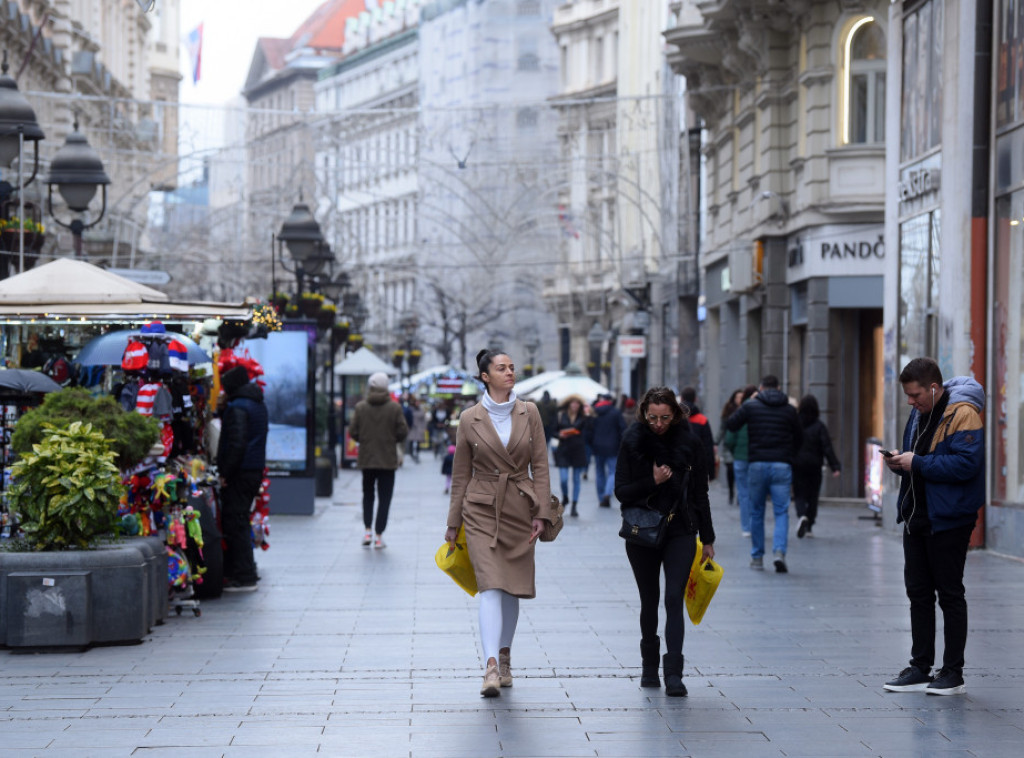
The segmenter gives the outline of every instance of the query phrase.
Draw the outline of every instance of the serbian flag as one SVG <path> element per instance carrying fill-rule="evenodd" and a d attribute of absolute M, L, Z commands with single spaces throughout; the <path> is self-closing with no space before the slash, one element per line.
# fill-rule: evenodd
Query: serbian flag
<path fill-rule="evenodd" d="M 193 85 L 199 81 L 201 74 L 201 61 L 203 34 L 203 24 L 201 23 L 187 35 L 186 45 L 192 68 Z"/>

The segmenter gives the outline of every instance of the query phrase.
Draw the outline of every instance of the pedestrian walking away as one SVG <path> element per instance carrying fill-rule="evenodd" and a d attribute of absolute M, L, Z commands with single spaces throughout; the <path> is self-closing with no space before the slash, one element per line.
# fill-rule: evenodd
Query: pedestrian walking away
<path fill-rule="evenodd" d="M 716 479 L 715 460 L 716 455 L 714 437 L 709 420 L 701 411 L 696 402 L 697 396 L 694 387 L 685 387 L 681 393 L 681 404 L 687 411 L 690 425 L 701 444 L 706 460 L 705 468 L 711 480 Z"/>
<path fill-rule="evenodd" d="M 793 461 L 793 494 L 795 511 L 798 518 L 796 536 L 801 539 L 813 536 L 813 527 L 816 521 L 822 480 L 822 466 L 826 460 L 835 479 L 841 475 L 841 464 L 835 453 L 827 427 L 821 420 L 818 401 L 814 395 L 808 394 L 801 399 L 797 411 L 803 434 L 801 446 Z"/>
<path fill-rule="evenodd" d="M 358 443 L 357 466 L 362 473 L 364 535 L 361 542 L 364 547 L 385 548 L 383 534 L 386 529 L 395 481 L 395 473 L 400 464 L 398 453 L 399 447 L 407 437 L 409 430 L 402 407 L 391 398 L 388 389 L 388 377 L 382 371 L 369 376 L 366 398 L 356 404 L 349 428 L 350 437 Z M 374 506 L 375 496 L 377 501 L 376 519 L 374 519 Z"/>
<path fill-rule="evenodd" d="M 985 502 L 984 389 L 976 380 L 965 376 L 955 377 L 944 383 L 937 363 L 929 358 L 915 358 L 908 363 L 898 378 L 912 411 L 904 430 L 901 451 L 884 451 L 889 469 L 901 477 L 897 506 L 897 523 L 903 523 L 904 580 L 910 605 L 911 659 L 897 677 L 883 685 L 886 690 L 899 692 L 920 691 L 936 695 L 959 695 L 967 691 L 962 672 L 968 629 L 968 613 L 963 580 L 967 551 L 979 510 Z M 936 598 L 943 615 L 944 648 L 942 666 L 934 676 L 930 673 L 935 660 Z"/>
<path fill-rule="evenodd" d="M 789 402 L 788 398 L 779 388 L 779 380 L 773 375 L 766 375 L 750 401 L 742 404 L 727 421 L 727 427 L 734 432 L 746 425 L 748 432 L 748 485 L 751 514 L 751 569 L 762 570 L 765 550 L 765 528 L 764 524 L 767 496 L 771 495 L 774 516 L 773 563 L 777 573 L 787 573 L 788 517 L 792 480 L 792 462 L 802 442 L 802 432 L 796 410 Z"/>
<path fill-rule="evenodd" d="M 235 592 L 255 591 L 258 587 L 258 577 L 253 554 L 251 516 L 252 503 L 259 491 L 266 465 L 266 445 L 269 426 L 267 409 L 261 387 L 251 382 L 246 367 L 236 365 L 221 376 L 221 384 L 227 399 L 227 405 L 223 415 L 217 453 L 218 474 L 220 478 L 221 524 L 225 546 L 224 559 L 224 591 Z"/>
<path fill-rule="evenodd" d="M 577 506 L 580 493 L 582 474 L 587 464 L 585 440 L 584 436 L 589 423 L 591 410 L 579 395 L 569 395 L 562 401 L 556 423 L 556 431 L 558 443 L 554 453 L 554 459 L 559 472 L 562 500 L 563 505 L 569 505 L 569 474 L 572 470 L 572 495 L 570 516 L 574 517 L 578 516 Z"/>
<path fill-rule="evenodd" d="M 546 522 L 553 522 L 547 448 L 542 421 L 536 405 L 519 400 L 513 390 L 516 379 L 514 364 L 507 354 L 482 349 L 477 355 L 478 379 L 486 388 L 480 402 L 461 413 L 454 458 L 450 502 L 445 539 L 454 551 L 459 527 L 463 526 L 480 596 L 479 619 L 484 661 L 484 677 L 480 695 L 487 697 L 499 696 L 501 687 L 512 687 L 511 651 L 519 613 L 519 600 L 535 597 L 535 543 Z"/>
<path fill-rule="evenodd" d="M 730 450 L 733 456 L 736 485 L 736 497 L 740 512 L 740 517 L 742 536 L 751 538 L 751 521 L 749 489 L 749 437 L 748 430 L 745 424 L 735 431 L 728 429 L 726 418 L 725 425 L 727 432 L 724 442 L 726 448 Z M 757 385 L 747 385 L 742 391 L 742 395 L 736 408 L 749 401 L 757 392 Z"/>
<path fill-rule="evenodd" d="M 743 399 L 743 389 L 737 389 L 731 393 L 730 398 L 723 407 L 720 417 L 720 423 L 718 432 L 714 440 L 720 455 L 720 459 L 725 469 L 726 481 L 728 492 L 728 501 L 731 506 L 735 501 L 736 483 L 735 479 L 734 456 L 731 448 L 725 444 L 725 439 L 729 433 L 726 427 L 726 422 L 728 418 L 739 406 Z"/>
<path fill-rule="evenodd" d="M 665 574 L 665 652 L 662 662 L 666 695 L 684 696 L 688 693 L 682 679 L 684 628 L 684 592 L 696 551 L 696 538 L 698 533 L 703 544 L 702 561 L 713 558 L 715 536 L 711 516 L 704 451 L 686 420 L 686 413 L 669 388 L 658 387 L 648 390 L 638 406 L 638 423 L 630 426 L 623 439 L 615 476 L 615 494 L 623 507 L 647 507 L 667 516 L 666 534 L 660 546 L 650 547 L 626 542 L 625 549 L 639 592 L 641 604 L 640 617 L 641 687 L 660 687 L 658 669 L 660 650 L 658 625 L 661 571 Z"/>
<path fill-rule="evenodd" d="M 593 407 L 594 414 L 587 428 L 586 435 L 594 456 L 596 489 L 600 507 L 610 507 L 614 490 L 616 462 L 626 424 L 621 412 L 616 407 L 610 395 L 599 397 Z"/>

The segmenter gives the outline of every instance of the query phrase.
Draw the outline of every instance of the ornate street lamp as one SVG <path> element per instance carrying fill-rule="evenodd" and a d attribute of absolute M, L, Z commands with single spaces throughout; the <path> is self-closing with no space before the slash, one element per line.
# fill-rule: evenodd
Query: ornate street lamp
<path fill-rule="evenodd" d="M 300 195 L 300 201 L 295 205 L 276 236 L 277 246 L 277 257 L 285 270 L 296 275 L 297 297 L 301 297 L 305 277 L 318 275 L 333 257 L 329 247 L 325 244 L 320 227 L 307 205 L 303 203 Z M 282 246 L 287 248 L 294 266 L 289 267 L 285 261 Z"/>
<path fill-rule="evenodd" d="M 527 352 L 528 356 L 528 363 L 524 368 L 524 374 L 527 378 L 533 375 L 535 367 L 535 355 L 540 346 L 540 342 L 539 337 L 536 331 L 530 331 L 524 339 L 523 345 Z"/>
<path fill-rule="evenodd" d="M 24 271 L 25 224 L 26 217 L 23 190 L 36 178 L 39 162 L 39 143 L 44 137 L 33 109 L 27 100 L 20 92 L 13 78 L 8 75 L 7 51 L 5 49 L 0 67 L 0 168 L 8 168 L 16 156 L 19 160 L 17 185 L 13 185 L 5 179 L 0 182 L 0 217 L 8 218 L 8 200 L 13 192 L 18 191 L 19 271 Z M 34 147 L 34 155 L 31 176 L 24 181 L 24 144 L 26 140 L 31 141 Z"/>
<path fill-rule="evenodd" d="M 595 321 L 587 335 L 587 340 L 590 352 L 590 356 L 588 362 L 588 371 L 590 378 L 596 382 L 600 382 L 600 374 L 601 352 L 605 339 L 605 331 L 599 322 Z"/>
<path fill-rule="evenodd" d="M 106 187 L 111 181 L 105 172 L 101 159 L 89 144 L 85 136 L 80 133 L 78 120 L 76 115 L 73 132 L 68 135 L 65 143 L 58 151 L 51 162 L 49 174 L 44 181 L 48 186 L 48 213 L 57 223 L 72 231 L 75 257 L 82 257 L 82 234 L 84 230 L 96 226 L 102 219 L 105 213 L 107 196 Z M 67 223 L 58 218 L 54 212 L 52 202 L 55 185 L 69 209 L 78 214 L 85 214 L 98 189 L 102 188 L 102 206 L 98 216 L 91 222 L 87 224 L 79 217 Z"/>

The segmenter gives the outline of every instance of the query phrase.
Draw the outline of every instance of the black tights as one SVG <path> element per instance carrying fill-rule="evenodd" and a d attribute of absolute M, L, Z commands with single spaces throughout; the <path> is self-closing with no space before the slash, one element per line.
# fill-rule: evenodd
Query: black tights
<path fill-rule="evenodd" d="M 660 576 L 663 565 L 666 582 L 664 601 L 666 612 L 665 631 L 666 651 L 671 654 L 682 654 L 684 633 L 684 592 L 696 549 L 696 536 L 677 530 L 671 530 L 661 548 L 645 548 L 626 542 L 626 553 L 636 579 L 641 602 L 640 624 L 642 640 L 651 641 L 657 637 L 660 594 Z"/>
<path fill-rule="evenodd" d="M 365 528 L 369 530 L 373 521 L 374 509 L 374 484 L 376 483 L 378 503 L 375 527 L 376 534 L 383 534 L 387 524 L 389 510 L 394 488 L 395 478 L 395 471 L 387 469 L 362 469 L 363 485 L 363 519 Z"/>

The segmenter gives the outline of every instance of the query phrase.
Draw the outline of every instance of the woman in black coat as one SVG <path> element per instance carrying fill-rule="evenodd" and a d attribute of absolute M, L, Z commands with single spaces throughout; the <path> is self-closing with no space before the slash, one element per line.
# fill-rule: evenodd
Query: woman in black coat
<path fill-rule="evenodd" d="M 623 508 L 645 506 L 671 516 L 664 542 L 658 547 L 645 547 L 626 542 L 626 553 L 634 574 L 641 600 L 640 625 L 641 629 L 642 687 L 660 687 L 658 672 L 660 640 L 657 635 L 661 571 L 665 572 L 665 625 L 666 653 L 663 661 L 666 695 L 683 697 L 688 693 L 682 681 L 684 622 L 684 590 L 695 555 L 697 534 L 703 543 L 702 561 L 714 557 L 714 534 L 708 495 L 708 478 L 702 444 L 691 430 L 685 412 L 670 389 L 658 386 L 647 391 L 638 408 L 638 422 L 627 429 L 622 442 L 615 477 L 615 495 Z"/>
<path fill-rule="evenodd" d="M 834 451 L 827 428 L 821 420 L 818 402 L 813 395 L 807 394 L 801 400 L 798 407 L 798 416 L 803 430 L 802 445 L 792 464 L 794 503 L 798 518 L 797 537 L 811 536 L 812 528 L 816 520 L 820 491 L 823 479 L 822 472 L 823 460 L 827 460 L 835 478 L 841 474 L 841 465 Z"/>
<path fill-rule="evenodd" d="M 563 506 L 569 504 L 569 471 L 572 470 L 573 487 L 570 516 L 578 516 L 577 505 L 581 487 L 581 479 L 587 463 L 585 439 L 589 424 L 591 410 L 579 395 L 570 395 L 563 400 L 557 417 L 556 428 L 558 443 L 554 453 L 555 463 L 559 470 Z"/>

